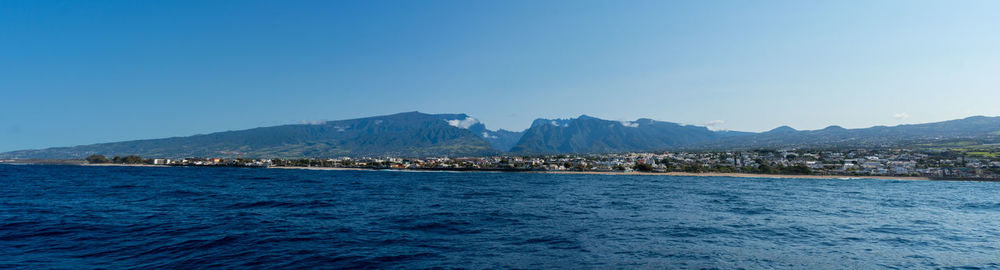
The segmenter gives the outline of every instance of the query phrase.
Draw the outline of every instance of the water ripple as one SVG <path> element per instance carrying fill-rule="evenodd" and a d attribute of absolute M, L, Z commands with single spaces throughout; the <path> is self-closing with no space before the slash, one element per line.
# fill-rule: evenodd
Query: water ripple
<path fill-rule="evenodd" d="M 924 182 L 912 181 L 737 178 L 471 173 L 430 173 L 280 170 L 219 168 L 157 168 L 0 165 L 0 268 L 529 268 L 657 268 L 908 269 L 912 268 L 975 269 L 998 268 L 1000 191 L 999 183 Z"/>

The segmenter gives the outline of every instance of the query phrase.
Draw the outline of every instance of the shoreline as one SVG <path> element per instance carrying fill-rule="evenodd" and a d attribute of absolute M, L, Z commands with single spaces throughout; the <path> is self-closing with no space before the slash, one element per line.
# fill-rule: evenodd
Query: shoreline
<path fill-rule="evenodd" d="M 290 166 L 271 166 L 264 169 L 287 169 L 310 170 L 333 171 L 379 171 L 379 169 L 361 168 L 356 168 L 334 167 L 312 167 Z"/>
<path fill-rule="evenodd" d="M 699 173 L 677 172 L 634 172 L 596 171 L 516 171 L 494 170 L 446 170 L 424 169 L 385 169 L 363 168 L 325 167 L 276 166 L 270 166 L 263 169 L 308 170 L 333 171 L 391 171 L 414 172 L 473 172 L 516 173 L 555 174 L 600 175 L 650 176 L 673 176 L 753 178 L 790 179 L 837 179 L 850 180 L 861 179 L 894 180 L 935 181 L 966 181 L 989 182 L 998 182 L 993 179 L 939 179 L 927 177 L 903 176 L 870 176 L 848 175 L 794 175 L 739 173 L 719 173 L 715 172 Z M 70 165 L 104 167 L 150 167 L 157 168 L 180 167 L 201 167 L 199 166 L 178 166 L 143 164 L 117 164 L 103 163 L 95 164 L 87 163 L 73 164 L 63 163 L 59 165 Z"/>
<path fill-rule="evenodd" d="M 163 165 L 141 164 L 123 164 L 103 163 L 84 163 L 78 165 L 83 166 L 88 166 L 109 167 L 162 167 L 170 167 L 172 166 Z"/>
<path fill-rule="evenodd" d="M 845 179 L 849 180 L 860 179 L 899 180 L 923 180 L 930 181 L 935 179 L 924 177 L 902 176 L 866 176 L 844 175 L 793 175 L 771 174 L 735 173 L 718 173 L 714 172 L 702 173 L 674 172 L 657 173 L 653 172 L 609 172 L 587 171 L 539 171 L 530 173 L 571 174 L 588 174 L 611 175 L 638 175 L 661 176 L 683 176 L 706 177 L 726 177 L 749 178 L 773 178 L 796 179 Z"/>
<path fill-rule="evenodd" d="M 698 173 L 676 172 L 657 173 L 653 172 L 618 172 L 596 171 L 515 171 L 493 170 L 456 170 L 410 169 L 384 169 L 362 168 L 314 167 L 286 166 L 278 167 L 266 167 L 269 169 L 290 169 L 313 170 L 367 171 L 394 171 L 417 172 L 473 172 L 525 173 L 546 174 L 567 174 L 590 175 L 626 175 L 630 176 L 634 175 L 647 176 L 683 176 L 706 177 L 724 177 L 747 178 L 770 178 L 793 179 L 843 179 L 847 180 L 864 179 L 889 180 L 916 180 L 928 181 L 939 180 L 926 177 L 901 176 L 897 177 L 893 176 L 865 176 L 831 175 L 792 175 L 770 174 L 734 173 Z M 957 181 L 982 181 L 987 182 L 991 180 L 954 180 Z"/>

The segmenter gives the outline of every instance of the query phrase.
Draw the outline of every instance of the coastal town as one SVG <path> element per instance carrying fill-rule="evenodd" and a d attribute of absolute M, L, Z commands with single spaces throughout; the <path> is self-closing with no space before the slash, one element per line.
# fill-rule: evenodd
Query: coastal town
<path fill-rule="evenodd" d="M 358 158 L 346 157 L 319 159 L 271 159 L 217 158 L 194 158 L 172 159 L 161 158 L 145 159 L 137 156 L 115 157 L 110 159 L 95 154 L 86 161 L 92 164 L 143 164 L 167 166 L 289 167 L 376 169 L 473 171 L 521 171 L 643 173 L 724 173 L 790 175 L 921 177 L 941 179 L 1000 180 L 1000 157 L 986 153 L 972 153 L 948 151 L 922 151 L 902 149 L 872 150 L 805 150 L 787 149 L 732 152 L 677 152 L 517 156 L 405 158 L 401 157 L 374 157 Z"/>

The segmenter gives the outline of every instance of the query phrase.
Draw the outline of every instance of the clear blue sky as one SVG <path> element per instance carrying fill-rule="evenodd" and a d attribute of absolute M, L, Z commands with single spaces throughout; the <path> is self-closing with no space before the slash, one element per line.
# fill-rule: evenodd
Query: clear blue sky
<path fill-rule="evenodd" d="M 1000 1 L 571 1 L 222 1 L 0 1 L 0 151 L 187 135 L 310 121 L 343 119 L 416 110 L 432 113 L 468 113 L 494 128 L 522 130 L 535 118 L 563 118 L 586 114 L 613 120 L 647 118 L 691 124 L 715 123 L 718 129 L 761 131 L 785 124 L 801 130 L 840 125 L 848 128 L 936 121 L 979 115 L 1000 116 Z"/>

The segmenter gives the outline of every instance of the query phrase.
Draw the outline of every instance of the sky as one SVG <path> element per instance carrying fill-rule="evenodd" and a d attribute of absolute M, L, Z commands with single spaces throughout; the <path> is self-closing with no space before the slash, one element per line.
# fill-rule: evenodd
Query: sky
<path fill-rule="evenodd" d="M 583 114 L 611 120 L 651 119 L 706 126 L 719 130 L 762 131 L 785 125 L 798 129 L 819 129 L 833 124 L 849 128 L 941 121 L 976 115 L 1000 116 L 1000 1 L 572 1 L 0 1 L 0 151 L 5 151 L 200 134 L 265 126 L 354 118 L 410 111 L 469 114 L 493 129 L 524 130 L 535 118 L 569 118 Z"/>

